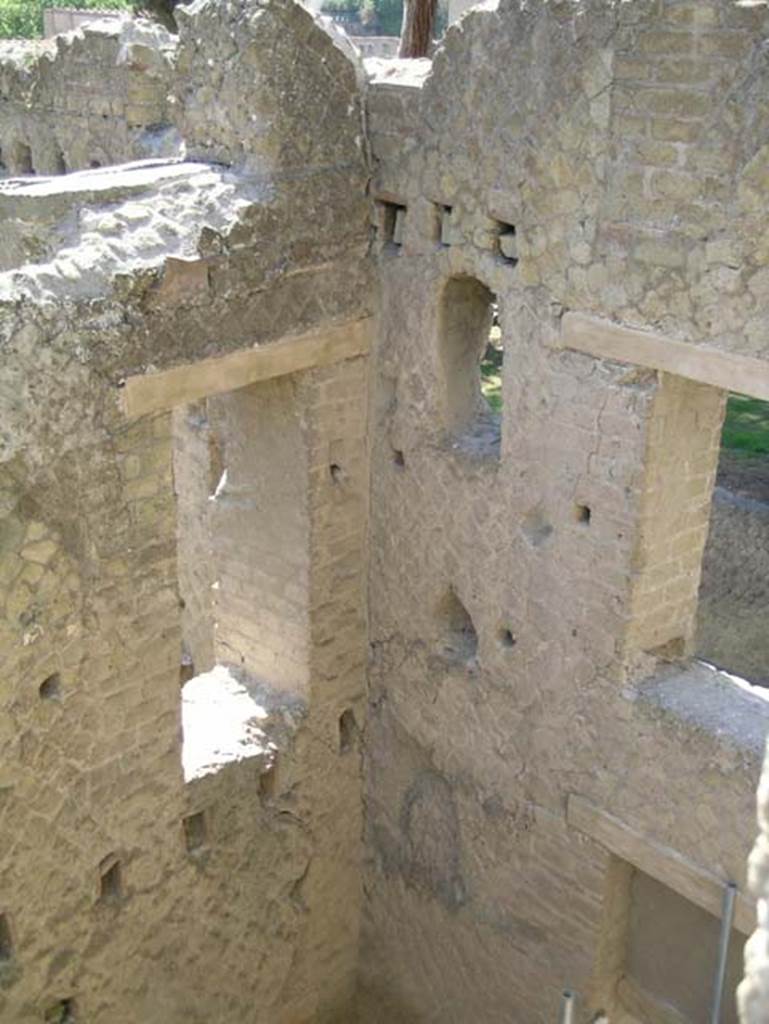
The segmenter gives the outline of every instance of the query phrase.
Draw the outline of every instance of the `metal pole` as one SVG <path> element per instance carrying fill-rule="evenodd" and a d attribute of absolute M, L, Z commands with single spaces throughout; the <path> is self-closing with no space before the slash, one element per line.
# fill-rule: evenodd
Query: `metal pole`
<path fill-rule="evenodd" d="M 562 994 L 562 999 L 559 1020 L 559 1024 L 574 1024 L 575 1020 L 575 995 L 569 990 L 564 990 Z"/>
<path fill-rule="evenodd" d="M 718 951 L 718 957 L 713 989 L 710 1019 L 710 1024 L 720 1024 L 724 985 L 726 972 L 729 948 L 734 918 L 737 887 L 735 883 L 729 881 L 724 890 L 721 923 Z"/>

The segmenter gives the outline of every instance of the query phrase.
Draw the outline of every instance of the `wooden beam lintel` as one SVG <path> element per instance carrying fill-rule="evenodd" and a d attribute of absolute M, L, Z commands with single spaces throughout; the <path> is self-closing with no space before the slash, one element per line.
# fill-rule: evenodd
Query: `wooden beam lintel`
<path fill-rule="evenodd" d="M 171 409 L 213 395 L 237 389 L 262 381 L 367 354 L 369 350 L 373 320 L 369 317 L 264 344 L 218 357 L 204 359 L 158 372 L 131 376 L 126 380 L 121 392 L 121 403 L 124 414 L 131 418 Z"/>
<path fill-rule="evenodd" d="M 674 339 L 658 333 L 623 326 L 608 320 L 576 312 L 569 312 L 562 317 L 560 342 L 563 347 L 595 356 L 665 372 L 718 388 L 769 401 L 769 361 Z"/>
<path fill-rule="evenodd" d="M 720 920 L 724 889 L 728 880 L 720 878 L 671 848 L 652 840 L 613 815 L 596 807 L 585 798 L 571 793 L 567 806 L 567 824 L 588 836 L 611 853 L 649 875 Z M 734 927 L 745 935 L 751 935 L 756 926 L 756 904 L 752 898 L 740 892 L 737 896 Z"/>

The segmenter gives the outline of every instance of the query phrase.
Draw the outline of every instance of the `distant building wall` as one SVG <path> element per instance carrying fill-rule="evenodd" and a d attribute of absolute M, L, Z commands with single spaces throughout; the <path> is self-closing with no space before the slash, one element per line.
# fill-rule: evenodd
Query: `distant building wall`
<path fill-rule="evenodd" d="M 380 58 L 392 58 L 397 56 L 399 41 L 398 36 L 352 36 L 351 40 L 360 51 L 363 58 L 379 57 Z"/>
<path fill-rule="evenodd" d="M 118 13 L 111 11 L 85 10 L 79 10 L 64 8 L 49 8 L 43 11 L 44 25 L 44 38 L 50 38 L 56 35 L 76 29 L 88 22 L 107 19 L 117 20 L 122 16 Z"/>
<path fill-rule="evenodd" d="M 164 29 L 146 20 L 114 17 L 85 25 L 74 32 L 29 47 L 12 42 L 0 47 L 0 171 L 9 175 L 52 174 L 150 157 L 174 155 L 178 147 L 170 122 L 167 100 L 175 41 Z"/>

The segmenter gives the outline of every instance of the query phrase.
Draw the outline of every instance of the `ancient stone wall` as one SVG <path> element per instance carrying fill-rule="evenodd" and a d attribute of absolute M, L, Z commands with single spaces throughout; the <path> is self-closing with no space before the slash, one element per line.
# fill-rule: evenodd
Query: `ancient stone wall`
<path fill-rule="evenodd" d="M 0 817 L 6 841 L 0 854 L 0 1018 L 10 1021 L 117 1020 L 127 1024 L 203 1021 L 344 1021 L 352 1011 L 360 920 L 361 746 L 365 662 L 366 360 L 363 327 L 371 311 L 365 154 L 357 70 L 299 5 L 243 1 L 208 35 L 210 51 L 196 42 L 207 5 L 198 4 L 181 37 L 194 41 L 199 83 L 225 43 L 233 50 L 223 87 L 254 111 L 273 59 L 300 66 L 318 105 L 302 127 L 290 95 L 283 98 L 291 141 L 274 138 L 283 153 L 290 142 L 304 155 L 301 176 L 268 154 L 251 176 L 243 150 L 232 168 L 170 161 L 7 183 L 0 188 L 13 238 L 0 279 L 0 449 L 2 624 Z M 273 457 L 269 436 L 290 422 L 291 456 L 274 464 L 273 488 L 242 493 L 268 515 L 294 514 L 306 570 L 296 576 L 294 556 L 274 578 L 303 610 L 295 641 L 272 648 L 277 660 L 302 653 L 304 689 L 286 694 L 281 661 L 259 660 L 232 630 L 249 550 L 262 550 L 250 529 L 225 538 L 218 513 L 215 478 L 222 462 L 241 474 Z M 226 650 L 229 663 L 191 681 L 201 715 L 218 749 L 182 751 L 180 677 Z M 270 358 L 274 349 L 286 378 L 232 377 L 229 385 L 211 384 L 228 358 Z M 255 430 L 218 449 L 204 436 L 224 408 L 247 406 Z M 203 390 L 177 398 L 163 373 L 195 374 Z M 258 45 L 263 23 L 281 23 L 282 49 Z M 261 587 L 246 594 L 255 611 L 272 607 Z M 227 729 L 246 702 L 245 736 Z M 179 563 L 210 549 L 210 566 Z M 277 410 L 271 396 L 288 392 L 294 402 Z M 213 558 L 229 539 L 233 558 Z"/>
<path fill-rule="evenodd" d="M 426 81 L 379 74 L 368 95 L 382 288 L 380 333 L 373 370 L 370 637 L 373 654 L 367 734 L 367 865 L 362 967 L 364 1020 L 555 1020 L 562 987 L 576 988 L 585 1020 L 601 1009 L 620 1020 L 661 1020 L 678 995 L 658 949 L 653 975 L 636 973 L 635 877 L 641 871 L 708 911 L 715 943 L 722 885 L 731 878 L 743 889 L 752 804 L 767 721 L 765 702 L 688 663 L 725 394 L 740 373 L 707 374 L 712 350 L 765 359 L 766 312 L 757 299 L 766 259 L 760 197 L 766 142 L 765 6 L 668 0 L 663 3 L 509 3 L 467 15 L 449 30 Z M 482 410 L 477 362 L 484 345 L 482 307 L 496 301 L 504 351 L 501 423 Z M 604 330 L 601 320 L 655 332 L 668 359 L 653 358 L 631 332 Z M 682 885 L 669 865 L 684 863 L 713 881 L 707 895 Z M 669 934 L 687 934 L 671 897 Z M 740 919 L 740 935 L 753 928 L 749 909 Z M 478 397 L 465 399 L 471 377 Z"/>
<path fill-rule="evenodd" d="M 769 720 L 768 703 L 691 660 L 698 590 L 726 390 L 769 396 L 766 341 L 767 6 L 721 0 L 636 0 L 632 3 L 501 0 L 452 26 L 433 61 L 360 64 L 292 0 L 196 0 L 183 14 L 172 80 L 173 121 L 194 163 L 165 160 L 0 185 L 5 244 L 0 271 L 1 733 L 7 753 L 0 770 L 0 940 L 0 1016 L 11 1021 L 117 1020 L 123 1024 L 476 1021 L 554 1021 L 564 986 L 579 993 L 579 1017 L 631 1023 L 702 1019 L 725 882 L 739 885 L 725 1020 L 733 1022 L 735 966 L 756 914 L 744 882 L 755 788 Z M 501 413 L 483 398 L 479 368 L 493 327 L 503 342 Z"/>
<path fill-rule="evenodd" d="M 0 43 L 0 168 L 9 175 L 53 174 L 150 157 L 175 155 L 180 140 L 171 127 L 167 96 L 171 83 L 175 46 L 174 37 L 148 20 L 124 18 L 90 22 L 77 30 L 45 41 L 21 44 L 17 41 Z"/>

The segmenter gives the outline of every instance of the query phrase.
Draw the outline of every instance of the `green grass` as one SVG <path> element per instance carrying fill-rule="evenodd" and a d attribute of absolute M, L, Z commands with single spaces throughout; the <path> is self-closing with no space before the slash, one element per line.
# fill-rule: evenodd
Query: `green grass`
<path fill-rule="evenodd" d="M 739 451 L 749 454 L 769 454 L 769 402 L 734 394 L 729 396 L 722 438 L 722 448 L 732 451 Z"/>
<path fill-rule="evenodd" d="M 501 413 L 502 409 L 501 376 L 502 371 L 503 351 L 501 343 L 501 332 L 499 326 L 494 326 L 491 330 L 488 345 L 480 364 L 481 374 L 481 390 L 490 408 L 496 413 Z"/>

